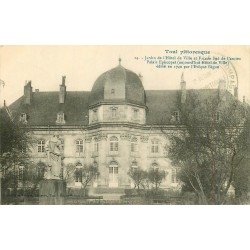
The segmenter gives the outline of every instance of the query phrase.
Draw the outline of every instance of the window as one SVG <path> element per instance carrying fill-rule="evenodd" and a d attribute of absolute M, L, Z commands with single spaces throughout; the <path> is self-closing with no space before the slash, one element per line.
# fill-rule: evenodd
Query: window
<path fill-rule="evenodd" d="M 28 122 L 27 121 L 27 114 L 25 113 L 21 113 L 20 117 L 20 121 L 24 123 Z"/>
<path fill-rule="evenodd" d="M 98 112 L 97 111 L 99 110 L 95 109 L 93 111 L 93 121 L 98 121 Z"/>
<path fill-rule="evenodd" d="M 76 165 L 75 174 L 75 182 L 80 183 L 82 182 L 82 168 L 83 168 L 81 163 L 77 163 Z"/>
<path fill-rule="evenodd" d="M 112 174 L 118 174 L 118 166 L 110 166 L 109 169 L 109 173 Z"/>
<path fill-rule="evenodd" d="M 59 113 L 58 112 L 57 117 L 56 123 L 65 123 L 64 117 L 64 113 Z"/>
<path fill-rule="evenodd" d="M 18 169 L 18 180 L 23 180 L 24 178 L 24 166 L 19 166 Z"/>
<path fill-rule="evenodd" d="M 109 187 L 118 187 L 118 165 L 116 161 L 111 161 L 110 165 L 109 166 Z"/>
<path fill-rule="evenodd" d="M 179 115 L 179 111 L 174 111 L 173 114 L 174 120 L 177 122 L 179 122 L 180 118 Z"/>
<path fill-rule="evenodd" d="M 45 171 L 45 165 L 39 164 L 38 168 L 37 169 L 38 178 L 40 179 L 44 177 Z"/>
<path fill-rule="evenodd" d="M 215 121 L 218 122 L 220 121 L 220 112 L 216 112 L 215 117 Z"/>
<path fill-rule="evenodd" d="M 155 162 L 153 163 L 152 164 L 152 168 L 155 170 L 159 170 L 159 167 L 157 163 Z"/>
<path fill-rule="evenodd" d="M 111 94 L 113 97 L 115 93 L 115 89 L 111 89 Z"/>
<path fill-rule="evenodd" d="M 139 110 L 138 109 L 134 109 L 133 112 L 133 117 L 134 119 L 138 119 Z"/>
<path fill-rule="evenodd" d="M 45 152 L 45 141 L 43 140 L 39 140 L 37 143 L 37 151 L 40 153 Z"/>
<path fill-rule="evenodd" d="M 159 141 L 157 140 L 153 140 L 152 142 L 151 149 L 151 153 L 158 153 L 159 151 Z"/>
<path fill-rule="evenodd" d="M 60 138 L 61 144 L 61 150 L 64 151 L 64 140 Z"/>
<path fill-rule="evenodd" d="M 112 107 L 111 110 L 111 117 L 113 118 L 117 117 L 117 107 Z"/>
<path fill-rule="evenodd" d="M 114 136 L 113 135 L 110 139 L 110 152 L 114 152 L 112 153 L 118 152 L 118 138 Z"/>
<path fill-rule="evenodd" d="M 118 165 L 116 161 L 111 161 L 109 167 L 109 173 L 112 174 L 118 174 Z"/>
<path fill-rule="evenodd" d="M 98 153 L 98 149 L 99 151 L 98 146 L 99 146 L 98 143 L 98 139 L 96 138 L 94 138 L 93 147 L 93 151 L 94 153 Z"/>
<path fill-rule="evenodd" d="M 171 177 L 172 183 L 176 183 L 177 181 L 177 170 L 176 169 L 172 169 L 172 176 Z"/>
<path fill-rule="evenodd" d="M 22 153 L 26 153 L 27 151 L 26 143 L 23 139 L 21 142 L 21 151 Z"/>
<path fill-rule="evenodd" d="M 131 141 L 131 153 L 133 153 L 137 152 L 138 146 L 137 142 L 137 138 L 133 137 Z"/>
<path fill-rule="evenodd" d="M 80 140 L 76 140 L 76 152 L 78 153 L 82 153 L 83 151 L 83 140 L 79 139 Z"/>
<path fill-rule="evenodd" d="M 93 163 L 93 167 L 97 168 L 98 166 L 98 164 L 95 160 Z"/>
<path fill-rule="evenodd" d="M 97 187 L 98 185 L 98 174 L 97 172 L 93 179 L 93 187 Z M 95 160 L 93 163 L 93 167 L 98 168 L 98 164 Z"/>
<path fill-rule="evenodd" d="M 134 171 L 135 170 L 138 168 L 138 165 L 136 160 L 134 160 L 131 165 L 131 167 Z"/>

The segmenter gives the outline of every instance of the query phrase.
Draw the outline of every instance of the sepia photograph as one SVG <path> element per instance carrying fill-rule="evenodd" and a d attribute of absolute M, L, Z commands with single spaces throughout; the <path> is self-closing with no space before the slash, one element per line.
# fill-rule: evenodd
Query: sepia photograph
<path fill-rule="evenodd" d="M 241 205 L 250 204 L 250 48 L 246 46 L 137 45 L 78 45 L 52 46 L 45 45 L 21 46 L 1 45 L 0 50 L 0 140 L 0 180 L 1 184 L 0 199 L 2 205 Z"/>
<path fill-rule="evenodd" d="M 1 249 L 104 249 L 115 250 L 146 249 L 155 250 L 167 248 L 200 250 L 223 249 L 247 249 L 249 244 L 248 235 L 250 195 L 250 67 L 249 7 L 245 1 L 211 1 L 203 3 L 197 0 L 155 1 L 93 1 L 65 0 L 60 1 L 3 0 L 0 4 L 0 221 Z"/>

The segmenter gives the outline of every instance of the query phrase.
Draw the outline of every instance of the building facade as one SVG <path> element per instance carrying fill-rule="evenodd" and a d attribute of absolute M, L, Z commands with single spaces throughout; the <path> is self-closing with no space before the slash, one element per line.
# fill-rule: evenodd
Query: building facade
<path fill-rule="evenodd" d="M 35 140 L 31 153 L 34 162 L 47 162 L 45 144 L 56 132 L 62 142 L 63 166 L 70 164 L 75 166 L 75 171 L 83 166 L 93 165 L 97 166 L 100 174 L 91 184 L 93 188 L 101 189 L 114 188 L 126 189 L 134 186 L 128 175 L 129 167 L 146 169 L 157 168 L 166 171 L 167 175 L 161 187 L 167 189 L 178 189 L 180 186 L 176 177 L 176 168 L 172 166 L 166 155 L 166 149 L 167 141 L 162 129 L 172 131 L 179 125 L 179 112 L 176 106 L 177 95 L 181 96 L 181 102 L 185 103 L 187 89 L 182 75 L 179 90 L 144 90 L 141 77 L 121 65 L 121 59 L 119 65 L 98 77 L 93 86 L 91 91 L 73 92 L 67 92 L 66 79 L 64 75 L 58 92 L 41 92 L 37 90 L 33 91 L 30 81 L 24 87 L 24 95 L 10 106 L 11 111 L 20 117 L 23 123 L 28 125 L 33 132 Z M 68 182 L 68 187 L 79 187 L 80 178 L 75 174 L 74 181 Z M 215 90 L 199 90 L 202 94 L 207 95 L 213 94 Z"/>

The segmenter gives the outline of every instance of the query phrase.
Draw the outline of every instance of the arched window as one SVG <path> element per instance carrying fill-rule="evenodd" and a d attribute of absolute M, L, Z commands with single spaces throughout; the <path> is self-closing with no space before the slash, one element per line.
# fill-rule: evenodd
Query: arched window
<path fill-rule="evenodd" d="M 138 138 L 134 137 L 131 139 L 131 152 L 133 153 L 137 152 L 138 148 L 137 139 Z"/>
<path fill-rule="evenodd" d="M 116 161 L 111 161 L 109 165 L 109 187 L 118 187 L 118 165 Z"/>
<path fill-rule="evenodd" d="M 45 141 L 43 140 L 38 140 L 37 143 L 37 152 L 41 153 L 44 152 L 45 152 Z"/>
<path fill-rule="evenodd" d="M 83 151 L 83 140 L 79 139 L 77 140 L 76 141 L 76 152 L 78 153 L 82 153 Z"/>
<path fill-rule="evenodd" d="M 76 165 L 75 174 L 75 182 L 80 183 L 82 182 L 82 169 L 83 167 L 81 163 L 77 163 Z"/>
<path fill-rule="evenodd" d="M 118 153 L 119 147 L 118 142 L 118 138 L 114 136 L 113 135 L 110 139 L 110 152 L 113 153 Z"/>
<path fill-rule="evenodd" d="M 155 162 L 153 163 L 151 164 L 153 165 L 151 165 L 154 170 L 159 170 L 159 167 L 157 163 Z"/>

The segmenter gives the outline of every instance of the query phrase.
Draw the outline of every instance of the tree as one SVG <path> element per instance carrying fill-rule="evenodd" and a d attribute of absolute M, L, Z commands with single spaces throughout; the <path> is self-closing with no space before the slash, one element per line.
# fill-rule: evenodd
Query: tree
<path fill-rule="evenodd" d="M 138 167 L 137 168 L 133 167 L 130 167 L 130 168 L 128 172 L 129 177 L 131 178 L 134 184 L 134 188 L 138 187 L 137 188 L 138 192 L 140 188 L 141 187 L 145 188 L 145 182 L 147 178 L 147 172 L 144 170 Z"/>
<path fill-rule="evenodd" d="M 226 92 L 221 99 L 218 95 L 204 98 L 204 95 L 200 95 L 192 91 L 189 91 L 184 106 L 180 100 L 180 96 L 177 97 L 177 104 L 180 114 L 180 123 L 178 131 L 163 131 L 169 141 L 169 145 L 167 146 L 168 156 L 174 165 L 180 167 L 179 177 L 183 184 L 183 190 L 195 192 L 199 198 L 201 204 L 223 204 L 226 200 L 228 191 L 237 175 L 242 169 L 242 165 L 243 161 L 249 153 L 250 143 L 250 123 L 248 108 L 233 97 L 230 93 Z"/>
<path fill-rule="evenodd" d="M 84 190 L 85 190 L 89 183 L 99 176 L 98 167 L 91 165 L 87 166 L 83 166 L 85 167 L 78 169 L 79 172 L 80 170 L 81 181 L 83 191 Z M 76 171 L 75 174 L 76 176 Z"/>
<path fill-rule="evenodd" d="M 250 167 L 249 158 L 245 158 L 242 162 L 241 167 L 241 171 L 237 171 L 235 174 L 232 184 L 235 190 L 235 197 L 238 203 L 245 203 L 248 199 L 248 193 L 250 189 Z"/>
<path fill-rule="evenodd" d="M 160 170 L 157 168 L 152 168 L 148 171 L 147 176 L 148 181 L 152 184 L 152 185 L 154 192 L 157 193 L 162 182 L 166 177 L 166 173 L 167 174 L 164 170 Z"/>
<path fill-rule="evenodd" d="M 32 145 L 32 137 L 28 127 L 19 121 L 19 117 L 13 117 L 6 106 L 0 109 L 0 171 L 2 174 L 2 190 L 4 195 L 6 188 L 11 187 L 16 191 L 18 187 L 18 172 L 20 166 L 27 167 L 30 163 L 29 147 L 33 146 Z"/>
<path fill-rule="evenodd" d="M 81 189 L 85 194 L 87 186 L 99 176 L 98 166 L 92 165 L 76 168 L 74 164 L 68 163 L 64 169 L 64 180 L 65 180 L 69 183 L 76 181 L 81 184 Z"/>

